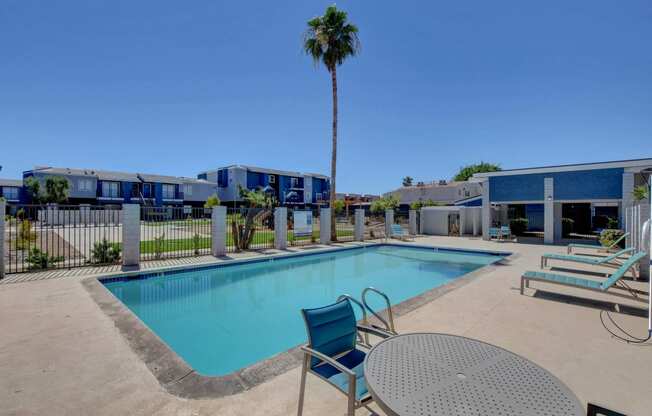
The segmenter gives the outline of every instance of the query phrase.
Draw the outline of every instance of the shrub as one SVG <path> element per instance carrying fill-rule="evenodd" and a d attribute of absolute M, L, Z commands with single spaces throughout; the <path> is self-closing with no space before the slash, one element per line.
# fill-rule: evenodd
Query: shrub
<path fill-rule="evenodd" d="M 164 250 L 165 234 L 166 233 L 162 233 L 159 237 L 154 237 L 153 244 L 153 250 L 156 259 L 160 259 Z"/>
<path fill-rule="evenodd" d="M 526 218 L 515 218 L 511 220 L 510 221 L 510 229 L 513 235 L 520 236 L 524 235 L 525 231 L 527 231 L 528 225 L 528 219 Z"/>
<path fill-rule="evenodd" d="M 607 222 L 607 228 L 610 229 L 618 229 L 619 225 L 618 219 L 613 217 L 608 217 Z"/>
<path fill-rule="evenodd" d="M 374 214 L 379 214 L 384 212 L 387 210 L 395 210 L 400 205 L 400 201 L 398 197 L 393 195 L 388 195 L 390 196 L 383 197 L 372 202 L 370 207 L 370 211 Z"/>
<path fill-rule="evenodd" d="M 599 240 L 602 246 L 606 247 L 610 245 L 624 234 L 623 230 L 615 229 L 606 229 L 601 232 Z M 624 247 L 624 240 L 619 243 L 620 247 Z"/>
<path fill-rule="evenodd" d="M 18 227 L 18 231 L 16 245 L 18 249 L 24 249 L 30 246 L 30 242 L 36 241 L 36 233 L 32 231 L 32 223 L 28 220 L 23 220 Z"/>
<path fill-rule="evenodd" d="M 573 219 L 569 218 L 562 218 L 562 236 L 566 237 L 566 236 L 570 235 L 573 231 L 575 221 Z"/>
<path fill-rule="evenodd" d="M 345 202 L 343 200 L 339 199 L 338 199 L 334 201 L 333 205 L 333 209 L 336 215 L 337 215 L 341 214 L 344 210 L 345 206 Z"/>
<path fill-rule="evenodd" d="M 201 239 L 199 234 L 197 233 L 195 233 L 192 239 L 192 243 L 194 252 L 195 255 L 199 255 L 199 251 L 201 247 Z"/>
<path fill-rule="evenodd" d="M 34 247 L 30 251 L 26 259 L 28 266 L 28 270 L 41 270 L 51 268 L 56 263 L 64 260 L 64 256 L 51 256 L 46 252 Z"/>
<path fill-rule="evenodd" d="M 212 194 L 214 195 L 209 196 L 204 205 L 205 208 L 212 208 L 216 206 L 219 206 L 221 202 L 217 194 Z"/>
<path fill-rule="evenodd" d="M 105 238 L 100 242 L 94 243 L 94 247 L 91 251 L 91 263 L 96 264 L 104 264 L 115 263 L 120 259 L 121 249 L 120 245 L 117 243 L 109 243 Z"/>

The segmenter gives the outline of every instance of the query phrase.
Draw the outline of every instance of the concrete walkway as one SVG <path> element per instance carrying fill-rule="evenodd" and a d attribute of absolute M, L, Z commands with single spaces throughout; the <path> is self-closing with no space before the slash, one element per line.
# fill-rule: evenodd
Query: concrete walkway
<path fill-rule="evenodd" d="M 52 279 L 0 285 L 0 414 L 16 415 L 288 415 L 296 413 L 299 373 L 297 368 L 241 394 L 214 400 L 184 400 L 166 393 L 148 369 L 132 351 L 113 323 L 89 296 L 77 277 Z M 599 315 L 600 308 L 612 308 L 617 298 L 533 282 L 532 286 L 549 292 L 530 290 L 523 297 L 518 292 L 520 274 L 527 269 L 538 270 L 540 255 L 545 252 L 562 252 L 562 248 L 508 243 L 495 243 L 465 238 L 429 237 L 417 242 L 440 246 L 507 250 L 518 254 L 511 262 L 399 318 L 396 324 L 400 332 L 425 331 L 453 333 L 483 340 L 520 354 L 549 370 L 567 384 L 583 402 L 596 402 L 630 415 L 647 415 L 652 406 L 652 343 L 640 346 L 626 344 L 612 338 L 602 326 Z M 326 384 L 309 377 L 307 389 L 305 415 L 339 415 L 345 413 L 345 398 Z M 613 317 L 619 325 L 639 336 L 645 336 L 647 325 L 645 304 L 628 303 Z M 633 286 L 644 289 L 647 285 L 634 282 Z M 579 296 L 596 300 L 591 302 L 579 300 Z M 358 414 L 367 416 L 368 411 L 360 410 Z"/>

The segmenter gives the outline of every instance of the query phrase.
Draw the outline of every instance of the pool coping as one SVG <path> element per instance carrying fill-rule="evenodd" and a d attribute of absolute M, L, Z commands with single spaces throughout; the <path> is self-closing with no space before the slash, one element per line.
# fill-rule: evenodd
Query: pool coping
<path fill-rule="evenodd" d="M 434 288 L 394 305 L 392 310 L 395 317 L 404 315 L 500 267 L 519 256 L 511 252 L 492 250 L 474 250 L 435 246 L 397 243 L 371 243 L 348 246 L 337 246 L 300 253 L 285 253 L 227 261 L 195 267 L 173 266 L 154 271 L 140 272 L 136 271 L 110 275 L 104 278 L 92 276 L 81 281 L 82 286 L 86 289 L 103 312 L 111 319 L 132 350 L 136 353 L 167 392 L 176 396 L 189 399 L 219 398 L 240 393 L 259 385 L 300 365 L 302 356 L 299 346 L 294 347 L 232 373 L 221 376 L 206 376 L 199 374 L 147 326 L 125 305 L 104 286 L 101 281 L 121 279 L 143 275 L 148 276 L 188 269 L 218 268 L 242 264 L 313 255 L 378 246 L 399 246 L 447 251 L 490 254 L 504 256 L 501 260 L 479 268 L 439 287 Z"/>

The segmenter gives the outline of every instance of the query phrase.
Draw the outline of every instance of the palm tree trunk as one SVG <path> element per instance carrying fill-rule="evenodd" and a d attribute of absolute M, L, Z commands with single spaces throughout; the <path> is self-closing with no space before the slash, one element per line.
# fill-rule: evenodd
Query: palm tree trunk
<path fill-rule="evenodd" d="M 332 131 L 332 146 L 331 169 L 331 182 L 329 202 L 331 213 L 331 241 L 337 241 L 335 217 L 335 212 L 334 208 L 336 196 L 336 174 L 337 152 L 337 128 L 338 110 L 337 87 L 337 83 L 336 64 L 330 70 L 332 81 L 333 110 Z"/>

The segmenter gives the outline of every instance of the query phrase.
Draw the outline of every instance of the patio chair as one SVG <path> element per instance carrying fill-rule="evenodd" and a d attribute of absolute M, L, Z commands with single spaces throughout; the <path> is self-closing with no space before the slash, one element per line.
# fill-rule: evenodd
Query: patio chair
<path fill-rule="evenodd" d="M 617 262 L 620 257 L 635 251 L 635 248 L 626 248 L 605 257 L 584 256 L 578 255 L 569 255 L 549 253 L 545 254 L 541 257 L 541 268 L 548 267 L 548 260 L 553 260 L 566 261 L 586 264 L 591 265 L 614 266 L 619 267 L 623 264 Z"/>
<path fill-rule="evenodd" d="M 489 235 L 490 239 L 493 239 L 500 240 L 502 237 L 500 230 L 500 228 L 494 227 L 490 227 L 489 230 Z"/>
<path fill-rule="evenodd" d="M 500 234 L 501 238 L 510 238 L 512 237 L 512 233 L 510 227 L 508 226 L 501 226 L 500 229 Z"/>
<path fill-rule="evenodd" d="M 391 237 L 394 238 L 398 239 L 402 241 L 413 241 L 413 238 L 407 234 L 399 224 L 394 224 L 390 225 Z"/>
<path fill-rule="evenodd" d="M 638 252 L 628 259 L 604 281 L 600 281 L 560 274 L 556 274 L 536 271 L 526 271 L 521 277 L 520 292 L 522 296 L 524 292 L 524 287 L 529 287 L 530 281 L 537 281 L 568 286 L 576 288 L 585 289 L 604 293 L 613 287 L 626 290 L 630 294 L 629 296 L 621 293 L 611 291 L 609 293 L 616 296 L 625 297 L 637 301 L 648 302 L 648 299 L 644 299 L 638 295 L 644 293 L 633 289 L 621 281 L 626 272 L 647 255 L 645 252 Z"/>
<path fill-rule="evenodd" d="M 298 410 L 298 416 L 302 415 L 307 372 L 310 373 L 329 383 L 348 398 L 347 416 L 353 416 L 356 409 L 367 406 L 373 400 L 367 389 L 364 378 L 363 365 L 366 353 L 355 346 L 366 347 L 365 343 L 358 331 L 374 335 L 383 338 L 388 338 L 392 335 L 377 328 L 357 324 L 355 315 L 350 301 L 345 298 L 335 303 L 324 307 L 312 309 L 301 309 L 308 336 L 308 344 L 300 347 L 304 354 L 301 376 Z"/>
<path fill-rule="evenodd" d="M 571 254 L 573 249 L 581 248 L 582 249 L 589 249 L 596 250 L 604 252 L 612 252 L 618 249 L 618 244 L 624 239 L 626 238 L 631 234 L 628 232 L 623 234 L 623 235 L 613 242 L 608 246 L 586 244 L 572 243 L 567 246 L 567 253 Z"/>

